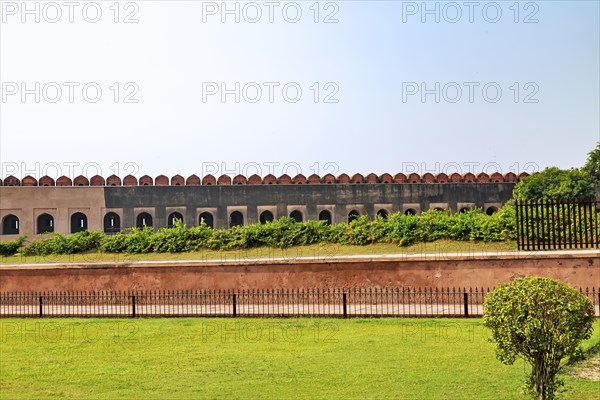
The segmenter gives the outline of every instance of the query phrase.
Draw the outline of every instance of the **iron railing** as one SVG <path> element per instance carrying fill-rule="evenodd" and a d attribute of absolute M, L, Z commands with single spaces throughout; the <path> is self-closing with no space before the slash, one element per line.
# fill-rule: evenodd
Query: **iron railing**
<path fill-rule="evenodd" d="M 361 288 L 357 289 L 290 289 L 268 290 L 209 290 L 153 291 L 46 292 L 22 292 L 0 293 L 0 317 L 193 317 L 255 317 L 278 316 L 285 317 L 310 316 L 348 318 L 353 317 L 476 317 L 482 315 L 484 297 L 491 289 L 476 288 Z M 578 289 L 594 303 L 596 316 L 600 316 L 600 288 Z"/>
<path fill-rule="evenodd" d="M 517 241 L 519 250 L 550 250 L 588 248 L 600 248 L 600 242 L 599 228 L 600 222 L 600 201 L 593 199 L 579 199 L 575 200 L 550 200 L 516 201 L 516 217 Z"/>

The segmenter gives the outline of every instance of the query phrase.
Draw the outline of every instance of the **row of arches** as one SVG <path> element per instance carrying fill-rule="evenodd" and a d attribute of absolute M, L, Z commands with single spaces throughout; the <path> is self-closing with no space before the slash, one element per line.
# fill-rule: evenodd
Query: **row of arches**
<path fill-rule="evenodd" d="M 233 211 L 230 216 L 230 227 L 243 225 L 243 214 L 238 211 Z M 274 216 L 271 211 L 265 210 L 259 214 L 259 222 L 263 224 L 274 221 Z M 328 224 L 331 224 L 333 220 L 331 211 L 327 210 L 320 210 L 318 217 L 318 221 L 324 221 Z M 300 210 L 292 210 L 288 216 L 297 222 L 304 222 L 305 218 Z M 356 210 L 351 210 L 346 217 L 349 223 L 360 216 L 360 213 Z M 388 214 L 386 210 L 381 209 L 376 214 L 386 218 Z"/>
<path fill-rule="evenodd" d="M 244 217 L 242 213 L 238 211 L 233 211 L 229 217 L 229 227 L 244 225 Z M 274 216 L 271 211 L 265 210 L 259 214 L 259 222 L 263 224 L 274 221 Z M 331 211 L 327 210 L 323 210 L 319 212 L 318 219 L 320 221 L 326 221 L 327 224 L 331 224 L 333 220 Z M 298 222 L 304 222 L 304 216 L 300 210 L 293 210 L 288 216 Z M 353 209 L 347 215 L 347 222 L 349 223 L 360 217 L 361 213 L 357 210 Z M 491 215 L 499 210 L 497 206 L 488 206 L 485 211 L 486 215 Z M 389 212 L 385 209 L 379 209 L 375 214 L 383 218 L 388 218 Z M 403 211 L 405 215 L 415 215 L 419 212 L 413 208 L 409 208 Z M 440 211 L 444 211 L 444 208 L 437 207 L 433 209 Z M 469 210 L 468 208 L 462 208 L 459 212 L 465 212 Z"/>
<path fill-rule="evenodd" d="M 49 233 L 54 232 L 55 228 L 54 218 L 51 214 L 45 213 L 38 216 L 37 220 L 37 224 L 36 233 L 38 234 Z M 77 212 L 72 214 L 70 220 L 70 233 L 75 233 L 87 230 L 88 228 L 88 219 L 85 213 Z M 3 224 L 3 231 L 4 229 L 4 222 Z M 18 230 L 16 233 L 19 234 Z M 17 217 L 11 216 L 15 218 Z"/>
<path fill-rule="evenodd" d="M 55 227 L 54 216 L 47 213 L 43 213 L 37 217 L 36 224 L 36 233 L 39 234 L 54 232 Z M 109 212 L 103 217 L 103 229 L 105 233 L 118 233 L 121 229 L 121 218 L 117 213 Z M 13 214 L 9 214 L 2 219 L 2 234 L 7 235 L 15 235 L 20 233 L 19 218 Z M 70 216 L 70 233 L 77 233 L 88 229 L 88 218 L 84 213 L 76 212 Z M 153 226 L 153 220 L 152 215 L 146 212 L 141 212 L 136 217 L 136 227 L 141 228 L 148 226 Z M 183 220 L 183 216 L 176 212 L 169 215 L 168 222 L 168 227 L 174 227 L 176 220 Z M 213 227 L 213 219 L 211 213 L 202 213 L 200 221 L 204 220 L 207 225 Z"/>
<path fill-rule="evenodd" d="M 320 176 L 314 173 L 308 177 L 299 174 L 292 178 L 285 174 L 278 177 L 270 174 L 262 178 L 256 174 L 247 178 L 243 175 L 237 175 L 232 178 L 228 175 L 222 175 L 217 178 L 210 174 L 200 178 L 195 174 L 185 178 L 179 174 L 169 178 L 163 174 L 153 178 L 148 175 L 137 178 L 132 175 L 127 175 L 122 179 L 114 174 L 105 179 L 101 176 L 96 175 L 89 179 L 82 175 L 72 179 L 63 175 L 55 180 L 48 176 L 43 176 L 38 180 L 29 175 L 20 180 L 12 175 L 0 181 L 0 185 L 9 186 L 192 186 L 231 185 L 290 184 L 374 184 L 381 183 L 388 184 L 399 183 L 490 183 L 515 182 L 530 174 L 523 172 L 518 175 L 510 172 L 503 175 L 496 172 L 489 175 L 485 173 L 474 174 L 469 172 L 464 174 L 454 173 L 449 175 L 442 173 L 437 174 L 427 173 L 421 175 L 413 173 L 407 175 L 400 173 L 393 175 L 386 173 L 379 176 L 373 173 L 364 176 L 359 173 L 350 176 L 344 173 L 337 176 L 330 174 Z"/>
<path fill-rule="evenodd" d="M 235 211 L 230 214 L 229 221 L 229 227 L 240 226 L 244 224 L 244 217 L 242 213 L 238 211 Z M 259 222 L 263 224 L 274 221 L 274 214 L 270 211 L 266 210 L 259 213 Z M 326 221 L 327 224 L 331 224 L 333 219 L 330 210 L 323 210 L 319 213 L 318 220 L 321 221 Z M 289 217 L 293 219 L 297 222 L 304 222 L 304 216 L 300 210 L 294 210 L 290 212 Z"/>
<path fill-rule="evenodd" d="M 103 229 L 105 233 L 116 233 L 122 230 L 121 220 L 120 216 L 114 212 L 108 212 L 103 219 Z M 19 218 L 13 214 L 9 214 L 2 219 L 2 234 L 9 235 L 15 235 L 20 233 Z M 54 232 L 55 225 L 54 218 L 51 214 L 45 213 L 38 215 L 36 233 L 39 234 Z M 70 222 L 70 233 L 77 233 L 88 229 L 88 217 L 83 213 L 77 212 L 71 215 Z M 153 218 L 151 214 L 146 212 L 141 212 L 136 217 L 136 227 L 140 228 L 153 226 Z M 244 215 L 238 211 L 233 211 L 229 216 L 229 226 L 231 227 L 244 225 Z M 204 224 L 209 227 L 214 227 L 214 216 L 209 212 L 204 212 L 199 215 L 198 224 Z M 175 226 L 177 220 L 184 221 L 183 215 L 178 212 L 172 212 L 167 219 L 167 226 L 170 228 Z M 263 224 L 274 221 L 274 216 L 272 212 L 267 210 L 262 212 L 259 217 L 259 222 Z M 319 215 L 319 220 L 325 220 L 329 225 L 332 221 L 331 211 L 326 210 L 322 210 Z M 293 210 L 289 216 L 297 222 L 304 222 L 304 217 L 300 211 Z M 351 220 L 360 215 L 355 211 L 351 211 L 348 217 Z"/>
<path fill-rule="evenodd" d="M 103 232 L 110 234 L 120 232 L 122 228 L 121 217 L 116 212 L 107 212 L 103 218 Z M 2 220 L 2 235 L 16 235 L 20 233 L 20 220 L 15 214 L 8 214 Z M 88 230 L 88 216 L 80 211 L 70 215 L 70 234 Z M 48 213 L 43 213 L 37 217 L 36 233 L 41 234 L 54 232 L 55 226 L 54 217 Z M 141 212 L 136 215 L 135 224 L 136 228 L 153 227 L 153 216 L 147 212 Z M 242 226 L 245 222 L 244 214 L 239 211 L 234 211 L 229 214 L 229 227 Z M 213 213 L 205 211 L 199 214 L 198 223 L 213 228 L 215 219 Z M 167 227 L 174 227 L 178 220 L 184 222 L 184 216 L 178 212 L 171 212 L 167 219 Z M 274 221 L 275 217 L 271 211 L 266 210 L 259 213 L 259 222 L 263 224 Z M 321 210 L 318 215 L 318 220 L 331 224 L 333 220 L 332 212 L 328 210 Z M 288 216 L 298 222 L 304 222 L 305 218 L 301 210 L 292 210 Z M 348 224 L 362 215 L 358 210 L 353 209 L 346 215 Z M 489 206 L 484 210 L 487 215 L 491 215 L 499 210 L 496 206 Z M 379 209 L 375 214 L 386 219 L 389 213 L 384 209 Z M 411 208 L 404 210 L 405 215 L 416 215 L 418 210 Z M 461 208 L 458 212 L 465 212 L 469 208 Z M 434 208 L 443 211 L 441 207 Z"/>

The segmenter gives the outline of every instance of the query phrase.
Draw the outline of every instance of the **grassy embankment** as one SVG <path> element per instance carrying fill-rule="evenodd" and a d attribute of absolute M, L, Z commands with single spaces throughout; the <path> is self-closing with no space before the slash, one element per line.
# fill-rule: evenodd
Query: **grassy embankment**
<path fill-rule="evenodd" d="M 404 256 L 417 255 L 427 253 L 434 253 L 442 257 L 446 254 L 459 253 L 467 255 L 481 252 L 493 254 L 503 251 L 516 251 L 516 244 L 512 242 L 496 242 L 466 241 L 439 240 L 434 242 L 417 243 L 409 246 L 401 246 L 389 243 L 377 243 L 366 245 L 346 245 L 325 243 L 285 248 L 276 248 L 265 246 L 247 249 L 219 250 L 204 250 L 192 252 L 131 254 L 132 253 L 109 253 L 98 251 L 81 254 L 57 254 L 38 256 L 27 256 L 20 254 L 9 256 L 0 257 L 0 264 L 73 263 L 102 262 L 120 262 L 174 260 L 198 260 L 249 261 L 263 259 L 281 258 L 292 259 L 302 257 L 308 257 L 318 259 L 326 259 L 335 256 L 357 255 L 394 254 Z"/>

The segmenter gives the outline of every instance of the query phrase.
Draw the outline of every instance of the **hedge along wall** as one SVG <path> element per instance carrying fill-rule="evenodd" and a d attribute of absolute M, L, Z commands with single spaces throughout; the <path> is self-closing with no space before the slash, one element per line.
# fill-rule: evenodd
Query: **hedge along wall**
<path fill-rule="evenodd" d="M 134 228 L 125 232 L 109 235 L 95 231 L 85 231 L 70 235 L 54 234 L 44 239 L 33 241 L 20 250 L 23 255 L 71 254 L 94 251 L 114 253 L 187 252 L 205 249 L 224 250 L 253 248 L 262 246 L 287 247 L 320 243 L 333 243 L 355 245 L 364 245 L 374 243 L 394 243 L 403 246 L 419 242 L 429 242 L 441 239 L 459 240 L 502 241 L 514 239 L 515 229 L 514 208 L 505 206 L 497 213 L 486 215 L 477 210 L 455 213 L 433 210 L 417 215 L 395 213 L 386 217 L 379 216 L 372 220 L 365 216 L 360 216 L 348 224 L 329 225 L 324 221 L 310 221 L 299 223 L 291 218 L 284 218 L 271 222 L 235 227 L 227 229 L 212 229 L 204 224 L 189 228 L 178 221 L 174 227 L 155 230 L 149 227 L 142 229 Z M 21 244 L 17 241 L 0 244 L 0 251 L 4 255 L 15 254 Z"/>

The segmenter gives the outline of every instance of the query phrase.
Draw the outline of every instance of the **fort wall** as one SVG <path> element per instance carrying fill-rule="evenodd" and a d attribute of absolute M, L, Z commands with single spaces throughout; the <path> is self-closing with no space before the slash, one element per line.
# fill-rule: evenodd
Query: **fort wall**
<path fill-rule="evenodd" d="M 580 250 L 571 252 L 559 251 L 554 252 L 417 255 L 355 256 L 318 258 L 215 261 L 113 262 L 61 265 L 36 265 L 0 266 L 0 291 L 84 291 L 117 290 L 279 289 L 412 287 L 417 288 L 478 287 L 491 288 L 523 276 L 538 276 L 555 278 L 575 287 L 597 287 L 600 283 L 600 250 Z"/>
<path fill-rule="evenodd" d="M 116 231 L 124 228 L 147 225 L 157 228 L 171 226 L 175 218 L 181 219 L 189 226 L 197 226 L 203 218 L 208 225 L 218 228 L 261 222 L 268 213 L 270 220 L 290 215 L 301 221 L 325 219 L 332 223 L 347 222 L 352 215 L 367 215 L 373 218 L 377 215 L 398 212 L 418 214 L 433 208 L 456 211 L 478 207 L 489 213 L 494 212 L 511 198 L 514 182 L 494 183 L 475 183 L 334 184 L 232 185 L 96 186 L 36 186 L 0 186 L 0 218 L 3 222 L 1 240 L 9 240 L 21 234 L 35 235 L 48 231 L 71 233 L 81 230 L 106 230 L 110 220 Z M 40 221 L 42 215 L 53 221 Z"/>

